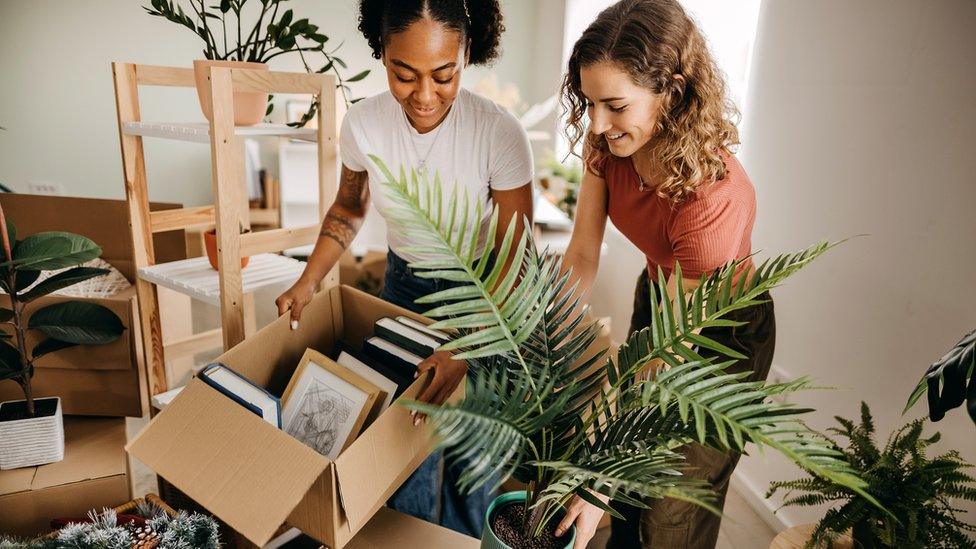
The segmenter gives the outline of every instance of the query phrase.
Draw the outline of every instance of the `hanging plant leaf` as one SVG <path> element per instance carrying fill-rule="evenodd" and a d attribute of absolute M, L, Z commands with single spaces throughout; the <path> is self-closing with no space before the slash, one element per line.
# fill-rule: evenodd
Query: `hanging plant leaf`
<path fill-rule="evenodd" d="M 67 348 L 73 347 L 79 345 L 76 343 L 67 342 L 52 338 L 48 338 L 39 343 L 33 348 L 32 353 L 33 359 L 37 359 L 46 354 L 58 351 Z"/>
<path fill-rule="evenodd" d="M 219 5 L 219 9 L 221 12 L 226 14 L 231 8 L 231 4 L 230 0 L 221 0 Z"/>
<path fill-rule="evenodd" d="M 31 286 L 39 277 L 41 273 L 39 270 L 26 269 L 18 268 L 16 273 L 15 284 L 16 291 L 18 292 Z"/>
<path fill-rule="evenodd" d="M 346 78 L 346 82 L 351 83 L 356 82 L 362 80 L 369 74 L 370 70 L 365 70 L 347 79 Z"/>
<path fill-rule="evenodd" d="M 951 349 L 930 367 L 909 398 L 905 411 L 912 407 L 927 392 L 930 419 L 935 422 L 941 420 L 949 410 L 956 408 L 966 402 L 968 414 L 976 424 L 976 329 L 965 336 Z"/>
<path fill-rule="evenodd" d="M 88 267 L 75 267 L 44 280 L 28 292 L 19 297 L 22 301 L 27 302 L 61 289 L 65 288 L 89 279 L 109 273 L 108 269 Z"/>
<path fill-rule="evenodd" d="M 71 343 L 92 345 L 109 343 L 117 339 L 123 332 L 125 328 L 118 316 L 107 308 L 93 303 L 75 301 L 54 304 L 37 310 L 31 317 L 28 324 L 29 329 L 36 329 L 50 337 Z"/>
<path fill-rule="evenodd" d="M 23 367 L 20 354 L 18 350 L 7 342 L 0 341 L 0 379 L 8 379 L 23 374 Z"/>
<path fill-rule="evenodd" d="M 13 252 L 14 258 L 12 262 L 8 261 L 0 265 L 3 266 L 11 264 L 18 265 L 18 268 L 27 268 L 35 270 L 49 270 L 72 267 L 96 258 L 101 254 L 101 248 L 91 240 L 83 236 L 71 233 L 54 231 L 37 233 L 27 237 L 18 243 Z"/>
<path fill-rule="evenodd" d="M 6 322 L 10 321 L 13 317 L 13 311 L 10 309 L 0 307 L 0 322 Z"/>

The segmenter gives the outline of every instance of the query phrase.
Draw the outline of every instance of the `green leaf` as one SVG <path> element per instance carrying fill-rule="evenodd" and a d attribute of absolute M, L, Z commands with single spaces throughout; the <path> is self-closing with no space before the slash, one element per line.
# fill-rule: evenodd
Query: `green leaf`
<path fill-rule="evenodd" d="M 29 269 L 17 268 L 16 273 L 15 286 L 17 293 L 30 286 L 40 277 L 41 271 Z"/>
<path fill-rule="evenodd" d="M 23 373 L 23 367 L 20 353 L 17 348 L 4 341 L 0 341 L 0 378 L 6 379 L 13 376 Z"/>
<path fill-rule="evenodd" d="M 44 280 L 29 291 L 23 295 L 19 296 L 22 301 L 28 302 L 53 292 L 73 285 L 89 279 L 109 273 L 108 269 L 88 267 L 75 267 Z"/>
<path fill-rule="evenodd" d="M 370 70 L 365 70 L 345 80 L 346 82 L 351 83 L 359 81 L 364 79 L 370 72 Z"/>
<path fill-rule="evenodd" d="M 231 8 L 231 1 L 229 0 L 221 0 L 219 6 L 220 11 L 225 14 L 229 12 Z"/>
<path fill-rule="evenodd" d="M 13 319 L 14 313 L 13 315 L 13 310 L 5 308 L 0 307 L 0 322 L 7 322 Z"/>
<path fill-rule="evenodd" d="M 67 348 L 73 347 L 79 345 L 76 343 L 72 343 L 59 340 L 58 339 L 48 338 L 37 344 L 32 351 L 32 355 L 33 359 L 37 359 L 46 354 Z"/>
<path fill-rule="evenodd" d="M 118 316 L 104 306 L 86 302 L 74 301 L 49 305 L 34 312 L 28 323 L 29 329 L 36 329 L 52 338 L 71 343 L 93 345 L 109 343 L 119 338 L 125 328 Z"/>
<path fill-rule="evenodd" d="M 101 248 L 88 238 L 76 234 L 64 232 L 42 232 L 30 236 L 19 242 L 13 253 L 15 258 L 12 263 L 21 268 L 27 268 L 35 270 L 49 270 L 72 267 L 99 257 L 101 253 Z M 0 265 L 5 266 L 12 262 L 7 262 Z"/>

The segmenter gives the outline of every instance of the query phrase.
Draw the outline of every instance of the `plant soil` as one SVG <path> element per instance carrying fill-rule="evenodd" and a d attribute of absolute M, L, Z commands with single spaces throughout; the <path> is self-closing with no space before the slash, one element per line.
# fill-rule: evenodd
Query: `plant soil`
<path fill-rule="evenodd" d="M 12 421 L 53 416 L 56 412 L 57 406 L 57 399 L 53 398 L 34 399 L 35 410 L 35 414 L 32 416 L 28 414 L 26 401 L 7 402 L 0 406 L 0 422 Z"/>
<path fill-rule="evenodd" d="M 507 545 L 513 549 L 563 549 L 567 544 L 569 537 L 569 531 L 558 539 L 554 533 L 558 522 L 554 521 L 545 527 L 539 537 L 533 538 L 526 538 L 523 532 L 522 521 L 525 503 L 513 503 L 504 506 L 495 511 L 491 517 L 490 526 L 495 535 Z"/>

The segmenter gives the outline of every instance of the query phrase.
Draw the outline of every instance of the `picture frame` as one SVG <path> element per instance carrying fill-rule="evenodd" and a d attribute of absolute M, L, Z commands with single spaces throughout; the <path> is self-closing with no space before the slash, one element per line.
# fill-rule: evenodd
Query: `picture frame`
<path fill-rule="evenodd" d="M 375 407 L 382 404 L 380 388 L 319 352 L 309 348 L 305 352 L 282 396 L 282 420 L 283 430 L 307 446 L 315 450 L 333 461 L 358 436 Z"/>

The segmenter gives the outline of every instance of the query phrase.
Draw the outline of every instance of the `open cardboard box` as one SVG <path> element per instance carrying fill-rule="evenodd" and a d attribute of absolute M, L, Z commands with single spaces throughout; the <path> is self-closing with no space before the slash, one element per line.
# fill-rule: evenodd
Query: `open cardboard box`
<path fill-rule="evenodd" d="M 32 536 L 49 532 L 51 518 L 84 518 L 90 510 L 117 506 L 131 499 L 127 459 L 123 449 L 126 439 L 125 420 L 121 418 L 93 418 L 65 417 L 65 452 L 63 461 L 40 466 L 0 471 L 0 533 L 22 536 Z"/>
<path fill-rule="evenodd" d="M 169 482 L 256 545 L 264 545 L 285 522 L 334 549 L 344 547 L 429 454 L 433 443 L 428 426 L 415 427 L 407 409 L 394 405 L 384 412 L 333 462 L 256 416 L 196 378 L 128 445 L 127 450 Z M 420 320 L 424 318 L 345 285 L 320 293 L 304 308 L 299 330 L 292 331 L 285 315 L 215 359 L 280 396 L 308 346 L 328 355 L 340 339 L 358 347 L 380 317 L 406 315 Z M 401 397 L 414 398 L 427 380 L 422 376 Z"/>
<path fill-rule="evenodd" d="M 119 316 L 126 330 L 118 340 L 107 345 L 74 347 L 46 355 L 36 361 L 32 387 L 35 397 L 61 396 L 64 414 L 141 417 L 148 412 L 148 395 L 135 286 L 107 298 L 80 299 L 49 295 L 30 303 L 26 309 L 29 316 L 33 310 L 58 302 L 74 300 L 93 302 L 105 306 Z M 88 237 L 102 248 L 102 258 L 114 266 L 131 282 L 135 281 L 136 273 L 126 201 L 51 196 L 8 194 L 0 193 L 0 201 L 7 219 L 15 224 L 19 238 L 42 231 L 68 231 Z M 157 262 L 171 261 L 185 258 L 185 249 L 182 230 L 153 235 Z M 12 382 L 0 383 L 0 401 L 23 399 L 19 385 Z M 151 209 L 156 210 L 177 208 L 177 204 L 152 204 Z M 43 338 L 29 332 L 28 348 Z M 0 293 L 0 307 L 9 307 L 9 296 Z"/>

